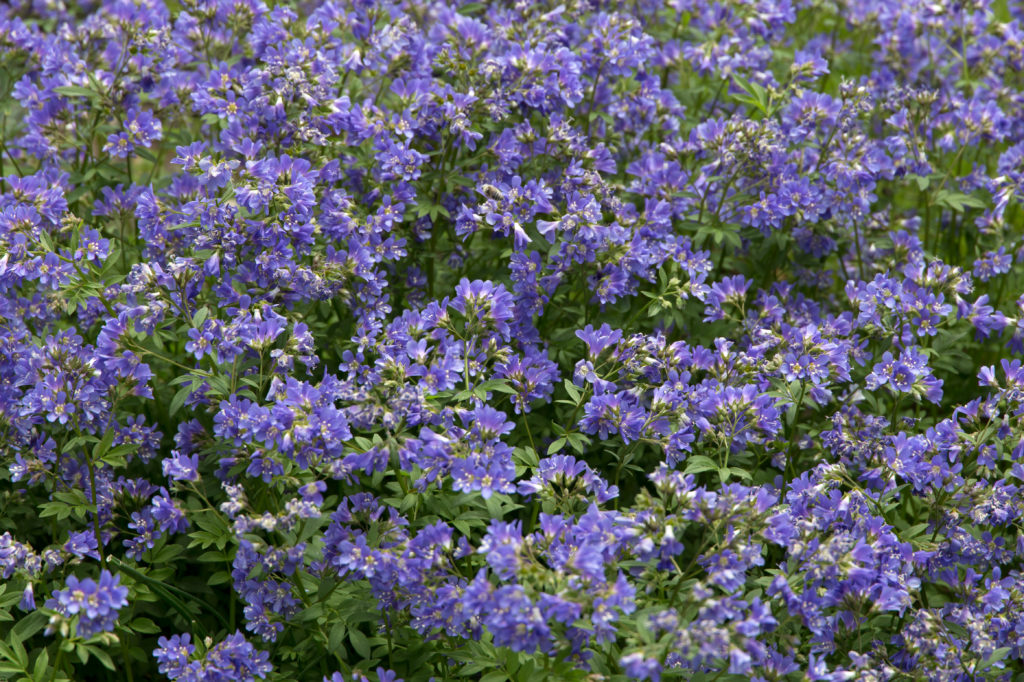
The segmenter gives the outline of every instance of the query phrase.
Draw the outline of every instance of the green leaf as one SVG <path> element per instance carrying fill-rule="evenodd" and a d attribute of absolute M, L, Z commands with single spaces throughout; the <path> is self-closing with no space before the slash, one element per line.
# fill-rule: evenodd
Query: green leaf
<path fill-rule="evenodd" d="M 956 212 L 963 212 L 966 207 L 982 209 L 987 207 L 986 202 L 974 196 L 950 190 L 943 190 L 937 194 L 935 200 L 937 204 L 946 206 Z"/>
<path fill-rule="evenodd" d="M 231 575 L 226 571 L 220 571 L 213 574 L 207 581 L 207 585 L 213 586 L 225 584 L 231 581 Z"/>
<path fill-rule="evenodd" d="M 1013 649 L 1010 647 L 1002 647 L 994 650 L 985 660 L 981 665 L 982 669 L 990 667 L 994 664 L 1006 658 Z"/>
<path fill-rule="evenodd" d="M 690 456 L 686 461 L 687 465 L 684 470 L 685 474 L 699 473 L 712 470 L 719 470 L 718 464 L 706 456 L 700 455 Z"/>
<path fill-rule="evenodd" d="M 328 638 L 328 647 L 330 651 L 337 651 L 343 642 L 347 629 L 343 623 L 337 622 L 331 628 Z"/>
<path fill-rule="evenodd" d="M 364 659 L 370 658 L 372 652 L 370 645 L 365 635 L 360 631 L 354 628 L 349 634 L 349 640 L 357 653 Z"/>
<path fill-rule="evenodd" d="M 736 467 L 727 467 L 727 471 L 733 476 L 735 476 L 744 480 L 752 480 L 752 474 L 745 469 L 740 468 Z"/>
<path fill-rule="evenodd" d="M 527 446 L 525 447 L 517 447 L 514 452 L 514 457 L 523 464 L 530 467 L 536 467 L 539 463 L 539 459 L 536 452 L 533 448 Z"/>
<path fill-rule="evenodd" d="M 37 657 L 33 668 L 32 677 L 35 682 L 41 682 L 49 679 L 47 674 L 49 659 L 49 655 L 46 649 L 44 647 Z"/>
<path fill-rule="evenodd" d="M 515 394 L 517 390 L 507 384 L 506 380 L 492 379 L 479 384 L 476 388 L 477 390 L 490 391 L 495 391 L 508 394 Z"/>
<path fill-rule="evenodd" d="M 11 636 L 16 636 L 20 641 L 25 641 L 42 631 L 48 622 L 49 618 L 41 611 L 35 611 L 30 614 L 22 618 L 12 629 Z"/>
<path fill-rule="evenodd" d="M 116 671 L 117 670 L 110 656 L 103 650 L 95 646 L 89 645 L 81 645 L 81 647 L 88 651 L 88 653 L 95 657 L 106 668 L 112 671 Z"/>
<path fill-rule="evenodd" d="M 504 682 L 510 679 L 508 675 L 505 671 L 498 670 L 488 673 L 480 678 L 480 682 Z"/>
<path fill-rule="evenodd" d="M 920 523 L 910 527 L 903 531 L 898 532 L 902 540 L 910 540 L 917 537 L 926 531 L 930 524 L 926 522 L 924 523 Z"/>
<path fill-rule="evenodd" d="M 186 400 L 193 391 L 194 385 L 190 385 L 184 387 L 177 392 L 170 402 L 169 411 L 169 416 L 173 417 L 184 405 Z"/>
<path fill-rule="evenodd" d="M 152 621 L 150 618 L 140 617 L 133 620 L 130 625 L 131 629 L 138 633 L 147 634 L 156 634 L 161 632 L 161 628 Z"/>
<path fill-rule="evenodd" d="M 72 86 L 59 86 L 53 89 L 55 93 L 68 97 L 86 97 L 92 99 L 100 98 L 101 94 L 91 89 L 79 86 Z"/>
<path fill-rule="evenodd" d="M 139 443 L 126 443 L 113 448 L 102 457 L 101 461 L 115 468 L 127 466 L 127 455 L 136 452 L 139 447 Z"/>
<path fill-rule="evenodd" d="M 552 442 L 548 448 L 547 453 L 549 456 L 554 454 L 560 450 L 566 443 L 567 439 L 563 437 L 555 440 L 556 441 Z"/>
<path fill-rule="evenodd" d="M 11 660 L 18 664 L 24 670 L 28 670 L 29 664 L 29 657 L 20 637 L 12 630 L 9 637 L 9 642 L 14 656 Z"/>
<path fill-rule="evenodd" d="M 91 442 L 97 442 L 98 440 L 96 437 L 88 435 L 82 435 L 71 439 L 62 447 L 61 452 L 66 454 L 76 448 Z"/>
<path fill-rule="evenodd" d="M 0 656 L 3 656 L 4 658 L 17 664 L 17 656 L 10 646 L 2 641 L 0 641 Z M 21 672 L 25 669 L 21 667 L 15 668 L 15 672 Z"/>
<path fill-rule="evenodd" d="M 733 80 L 736 85 L 746 93 L 746 96 L 742 95 L 732 95 L 732 98 L 738 101 L 749 104 L 766 116 L 770 115 L 769 108 L 769 97 L 767 91 L 763 87 L 756 83 L 748 81 L 737 75 L 733 75 Z"/>
<path fill-rule="evenodd" d="M 192 321 L 195 328 L 200 328 L 209 316 L 209 308 L 203 305 L 193 316 Z"/>
<path fill-rule="evenodd" d="M 567 437 L 569 445 L 577 452 L 581 454 L 585 451 L 585 445 L 589 444 L 590 439 L 582 434 L 578 433 L 570 433 Z"/>
<path fill-rule="evenodd" d="M 565 379 L 563 383 L 565 389 L 568 394 L 576 404 L 579 404 L 581 394 L 578 388 L 569 380 Z"/>
<path fill-rule="evenodd" d="M 115 434 L 115 430 L 111 428 L 106 431 L 102 439 L 93 449 L 93 456 L 94 460 L 99 460 L 110 450 Z"/>

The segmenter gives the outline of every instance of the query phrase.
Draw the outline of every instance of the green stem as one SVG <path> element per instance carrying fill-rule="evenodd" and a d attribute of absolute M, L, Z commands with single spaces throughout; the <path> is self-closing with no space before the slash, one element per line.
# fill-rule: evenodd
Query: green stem
<path fill-rule="evenodd" d="M 529 424 L 527 415 L 524 412 L 523 418 L 523 422 L 528 438 L 530 445 L 536 455 L 537 451 Z"/>
<path fill-rule="evenodd" d="M 706 116 L 710 117 L 714 112 L 717 107 L 718 103 L 727 83 L 729 83 L 729 78 L 722 78 L 707 111 Z"/>
<path fill-rule="evenodd" d="M 899 406 L 902 400 L 902 396 L 900 393 L 894 400 L 892 410 L 890 416 L 890 426 L 895 426 L 898 412 Z"/>
<path fill-rule="evenodd" d="M 1012 273 L 1006 273 L 1001 275 L 1000 282 L 994 301 L 992 303 L 993 308 L 998 311 L 1000 306 L 1006 285 L 1006 283 Z"/>
<path fill-rule="evenodd" d="M 858 271 L 859 276 L 862 281 L 865 280 L 865 276 L 860 237 L 859 234 L 858 223 L 856 219 L 853 222 L 853 234 L 856 253 L 857 257 Z"/>
<path fill-rule="evenodd" d="M 818 161 L 815 167 L 815 172 L 818 172 L 828 158 L 827 154 L 834 137 L 839 128 L 839 124 L 836 123 L 831 130 L 825 142 L 821 148 Z"/>
<path fill-rule="evenodd" d="M 121 655 L 124 661 L 125 675 L 127 682 L 134 682 L 134 680 L 131 663 L 128 657 L 128 649 L 124 638 L 119 636 L 120 643 Z"/>
<path fill-rule="evenodd" d="M 797 423 L 799 419 L 799 414 L 806 396 L 806 385 L 801 381 L 801 391 L 796 406 L 793 418 L 787 428 L 786 438 L 788 443 L 785 466 L 787 475 L 791 477 L 797 473 L 793 464 L 793 454 L 796 443 L 793 438 Z"/>
<path fill-rule="evenodd" d="M 589 140 L 590 134 L 592 116 L 594 112 L 594 104 L 596 97 L 597 88 L 605 63 L 603 59 L 599 65 L 593 81 L 586 110 L 585 134 Z"/>
<path fill-rule="evenodd" d="M 150 350 L 140 345 L 127 341 L 126 346 L 130 349 L 138 353 L 151 356 L 164 361 L 188 372 L 197 374 L 206 377 L 213 377 L 212 373 L 196 368 L 191 368 L 181 364 L 168 357 L 156 352 Z"/>
<path fill-rule="evenodd" d="M 436 219 L 432 219 L 429 243 L 429 251 L 426 264 L 427 270 L 427 278 L 428 298 L 433 300 L 435 291 L 435 264 L 439 226 Z M 449 151 L 449 139 L 443 135 L 442 139 L 438 181 L 438 186 L 434 201 L 435 206 L 440 206 L 443 192 L 445 173 Z"/>
<path fill-rule="evenodd" d="M 106 558 L 103 545 L 100 526 L 99 511 L 97 500 L 96 487 L 95 464 L 91 459 L 87 459 L 87 465 L 90 479 L 91 497 L 91 502 L 93 509 L 93 527 L 102 570 L 107 568 Z"/>
<path fill-rule="evenodd" d="M 192 596 L 177 588 L 152 578 L 120 561 L 115 557 L 110 558 L 116 568 L 121 571 L 144 583 L 181 615 L 184 620 L 197 630 L 200 637 L 205 638 L 209 633 L 199 620 L 194 617 L 185 604 L 171 592 L 177 592 L 186 598 L 191 598 Z M 227 628 L 227 622 L 221 612 L 205 602 L 198 602 L 203 606 L 219 620 L 223 626 Z"/>
<path fill-rule="evenodd" d="M 393 650 L 393 638 L 392 634 L 393 622 L 390 611 L 387 614 L 387 622 L 386 635 L 388 651 L 388 669 L 393 668 L 392 660 Z"/>
<path fill-rule="evenodd" d="M 58 669 L 60 669 L 63 663 L 64 652 L 63 647 L 63 642 L 59 642 L 57 652 L 49 678 L 49 682 L 54 682 Z"/>

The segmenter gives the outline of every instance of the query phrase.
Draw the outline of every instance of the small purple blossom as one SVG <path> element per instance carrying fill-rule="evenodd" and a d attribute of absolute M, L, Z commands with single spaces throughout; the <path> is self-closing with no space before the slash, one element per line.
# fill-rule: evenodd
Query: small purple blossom
<path fill-rule="evenodd" d="M 128 588 L 120 585 L 120 576 L 115 576 L 103 569 L 98 582 L 90 578 L 80 580 L 73 575 L 67 578 L 66 589 L 55 591 L 52 598 L 47 600 L 46 607 L 54 610 L 66 618 L 77 616 L 77 633 L 85 639 L 99 633 L 112 631 L 116 622 L 119 610 L 128 604 Z"/>

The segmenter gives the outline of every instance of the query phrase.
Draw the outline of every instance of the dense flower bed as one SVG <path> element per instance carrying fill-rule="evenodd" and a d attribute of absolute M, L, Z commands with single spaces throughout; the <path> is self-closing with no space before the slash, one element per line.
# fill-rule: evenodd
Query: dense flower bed
<path fill-rule="evenodd" d="M 464 2 L 439 0 L 14 0 L 0 8 L 0 680 L 257 680 L 1013 680 L 1024 671 L 1024 268 L 1024 5 L 1018 0 L 693 0 Z"/>

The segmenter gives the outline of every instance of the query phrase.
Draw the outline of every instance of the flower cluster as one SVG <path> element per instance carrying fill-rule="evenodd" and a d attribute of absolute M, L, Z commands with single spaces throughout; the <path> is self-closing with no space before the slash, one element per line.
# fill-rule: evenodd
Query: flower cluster
<path fill-rule="evenodd" d="M 208 649 L 200 659 L 191 659 L 196 650 L 189 634 L 159 638 L 159 647 L 152 653 L 159 663 L 159 671 L 172 680 L 181 680 L 185 682 L 216 682 L 234 680 L 241 682 L 252 682 L 266 678 L 273 668 L 268 661 L 268 654 L 255 649 L 240 632 L 236 632 Z"/>
<path fill-rule="evenodd" d="M 35 679 L 129 679 L 407 682 L 458 679 L 1012 680 L 1024 670 L 1024 161 L 1024 4 L 1019 0 L 692 0 L 476 2 L 461 0 L 9 0 L 0 7 L 0 484 L 0 674 Z"/>
<path fill-rule="evenodd" d="M 119 611 L 128 604 L 129 588 L 120 585 L 120 576 L 113 576 L 108 570 L 102 570 L 98 583 L 90 577 L 80 580 L 73 575 L 68 577 L 65 590 L 54 590 L 53 597 L 46 602 L 46 607 L 52 609 L 65 618 L 78 617 L 76 630 L 78 635 L 87 639 L 99 633 L 113 631 Z"/>

